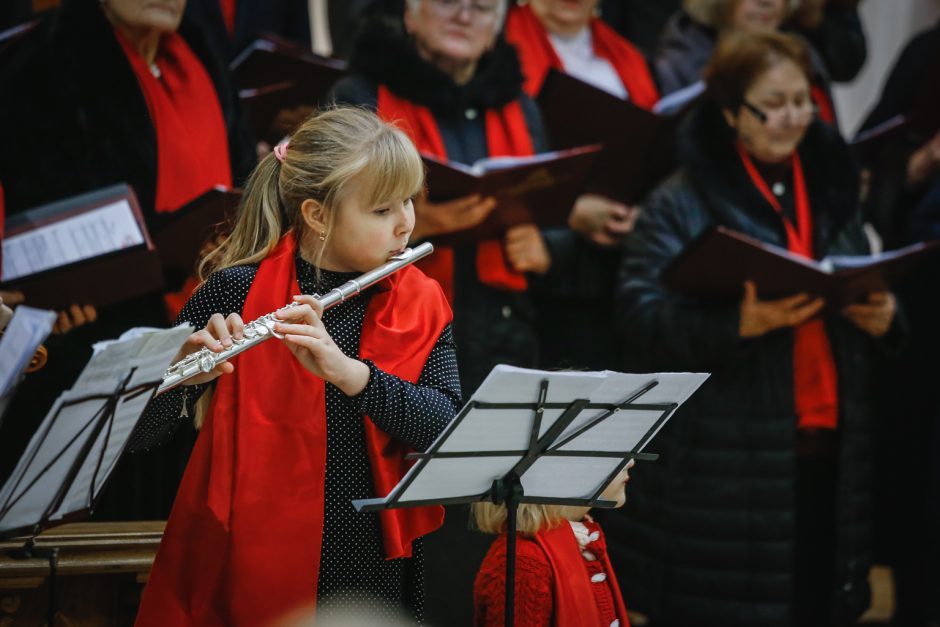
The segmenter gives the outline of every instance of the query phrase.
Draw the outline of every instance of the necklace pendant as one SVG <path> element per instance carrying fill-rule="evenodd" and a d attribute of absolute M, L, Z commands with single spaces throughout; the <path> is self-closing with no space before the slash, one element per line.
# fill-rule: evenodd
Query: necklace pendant
<path fill-rule="evenodd" d="M 781 182 L 777 182 L 773 184 L 771 189 L 774 195 L 778 196 L 782 196 L 786 190 L 785 185 Z"/>

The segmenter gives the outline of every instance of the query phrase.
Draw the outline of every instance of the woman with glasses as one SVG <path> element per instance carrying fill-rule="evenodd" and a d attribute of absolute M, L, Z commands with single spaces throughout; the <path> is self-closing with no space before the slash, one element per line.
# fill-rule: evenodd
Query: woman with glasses
<path fill-rule="evenodd" d="M 710 227 L 722 226 L 809 258 L 869 252 L 858 209 L 859 178 L 847 148 L 835 131 L 815 118 L 810 92 L 811 68 L 805 44 L 791 36 L 770 33 L 737 33 L 724 38 L 705 72 L 708 98 L 690 114 L 679 135 L 679 172 L 651 195 L 624 252 L 617 298 L 623 351 L 633 369 L 709 371 L 713 377 L 656 439 L 663 460 L 638 478 L 625 514 L 605 523 L 626 599 L 658 625 L 780 626 L 852 625 L 869 604 L 870 466 L 870 397 L 874 349 L 895 340 L 895 299 L 889 292 L 871 292 L 863 302 L 838 309 L 800 292 L 775 300 L 761 294 L 761 285 L 744 283 L 740 301 L 705 302 L 670 291 L 660 283 L 660 273 L 689 244 Z"/>
<path fill-rule="evenodd" d="M 653 72 L 664 96 L 702 80 L 703 70 L 711 57 L 722 35 L 731 32 L 779 32 L 801 3 L 791 0 L 683 0 L 681 9 L 667 22 L 652 61 Z M 819 108 L 819 118 L 834 125 L 836 117 L 829 86 L 830 78 L 822 58 L 809 47 L 811 63 L 811 93 Z"/>

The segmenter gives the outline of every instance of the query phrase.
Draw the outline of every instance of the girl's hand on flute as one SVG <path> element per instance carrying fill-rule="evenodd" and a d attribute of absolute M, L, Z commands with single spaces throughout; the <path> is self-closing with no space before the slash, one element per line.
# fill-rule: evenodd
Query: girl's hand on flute
<path fill-rule="evenodd" d="M 177 355 L 171 363 L 176 363 L 188 355 L 204 347 L 216 353 L 220 353 L 233 345 L 233 339 L 241 340 L 244 336 L 244 324 L 239 314 L 233 313 L 224 318 L 219 312 L 211 316 L 205 328 L 195 332 L 189 336 Z M 207 373 L 201 373 L 186 380 L 182 385 L 193 385 L 207 383 L 224 374 L 234 372 L 234 366 L 228 362 L 222 362 L 211 371 Z"/>
<path fill-rule="evenodd" d="M 282 322 L 275 323 L 275 331 L 284 336 L 284 342 L 292 353 L 305 368 L 313 374 L 333 384 L 348 396 L 354 396 L 362 392 L 368 382 L 370 374 L 369 368 L 364 362 L 346 356 L 328 334 L 321 318 L 323 311 L 322 305 L 310 295 L 294 296 L 299 306 L 279 310 L 276 315 Z"/>

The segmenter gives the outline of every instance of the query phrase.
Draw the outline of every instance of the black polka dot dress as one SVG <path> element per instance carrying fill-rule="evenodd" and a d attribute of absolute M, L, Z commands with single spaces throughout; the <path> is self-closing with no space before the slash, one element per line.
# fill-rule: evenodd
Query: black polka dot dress
<path fill-rule="evenodd" d="M 371 373 L 367 386 L 359 396 L 348 397 L 332 384 L 326 384 L 327 456 L 325 483 L 325 515 L 317 595 L 319 616 L 328 617 L 331 612 L 365 604 L 371 610 L 390 617 L 403 610 L 420 622 L 423 614 L 423 593 L 421 540 L 415 542 L 413 559 L 385 560 L 377 514 L 356 514 L 350 501 L 375 496 L 365 444 L 363 416 L 368 415 L 379 428 L 417 450 L 426 450 L 458 411 L 461 403 L 459 378 L 450 326 L 441 333 L 416 385 L 381 371 L 367 359 Z M 241 313 L 257 265 L 229 268 L 213 274 L 184 307 L 178 320 L 202 329 L 213 313 Z M 146 450 L 166 441 L 175 428 L 194 415 L 195 402 L 207 386 L 180 387 L 153 400 L 131 438 L 130 450 Z M 370 291 L 325 311 L 323 322 L 333 341 L 349 356 L 358 356 L 361 332 Z M 313 266 L 298 257 L 296 262 L 300 289 L 306 294 L 323 293 L 352 278 L 357 274 L 322 271 L 318 283 Z"/>

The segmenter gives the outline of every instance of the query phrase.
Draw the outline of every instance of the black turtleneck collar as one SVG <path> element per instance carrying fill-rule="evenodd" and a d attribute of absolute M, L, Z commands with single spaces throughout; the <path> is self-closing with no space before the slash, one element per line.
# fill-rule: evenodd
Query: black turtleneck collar
<path fill-rule="evenodd" d="M 446 74 L 419 56 L 411 39 L 405 32 L 401 19 L 375 15 L 364 24 L 358 35 L 354 52 L 350 60 L 350 69 L 374 81 L 385 85 L 396 94 L 431 109 L 435 113 L 447 113 L 472 107 L 483 109 L 498 108 L 521 97 L 523 78 L 516 50 L 500 36 L 494 47 L 481 58 L 474 76 L 466 85 L 458 85 Z"/>

